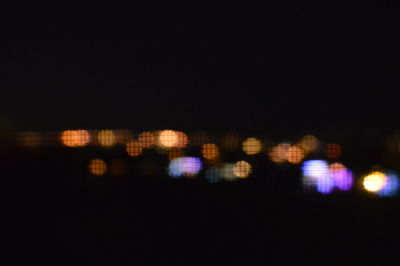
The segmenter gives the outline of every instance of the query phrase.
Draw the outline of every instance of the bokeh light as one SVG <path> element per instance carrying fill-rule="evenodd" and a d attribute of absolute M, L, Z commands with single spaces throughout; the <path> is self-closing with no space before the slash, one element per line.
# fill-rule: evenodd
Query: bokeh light
<path fill-rule="evenodd" d="M 89 132 L 85 130 L 64 130 L 60 135 L 60 140 L 63 145 L 69 147 L 81 147 L 85 146 L 89 144 L 91 139 Z"/>
<path fill-rule="evenodd" d="M 112 131 L 114 130 L 100 130 L 97 135 L 97 139 L 100 145 L 104 147 L 113 147 L 116 143 L 116 137 L 114 132 Z"/>
<path fill-rule="evenodd" d="M 270 151 L 268 153 L 270 160 L 276 163 L 282 163 L 286 162 L 287 158 L 287 152 L 291 146 L 289 143 L 281 143 L 276 146 L 272 147 Z"/>
<path fill-rule="evenodd" d="M 126 145 L 126 151 L 128 154 L 129 155 L 133 157 L 137 157 L 141 155 L 143 150 L 143 149 L 140 142 L 136 141 L 129 141 Z"/>
<path fill-rule="evenodd" d="M 169 164 L 168 167 L 168 172 L 169 176 L 176 178 L 182 177 L 183 176 L 192 177 L 198 174 L 202 168 L 202 163 L 200 159 L 196 157 L 181 157 L 173 159 Z"/>
<path fill-rule="evenodd" d="M 397 174 L 393 171 L 386 171 L 384 172 L 386 176 L 387 177 L 385 186 L 380 190 L 378 191 L 377 192 L 378 195 L 384 197 L 391 197 L 397 194 L 399 189 L 399 178 Z"/>
<path fill-rule="evenodd" d="M 233 163 L 226 163 L 224 164 L 223 164 L 221 169 L 222 175 L 223 178 L 228 181 L 232 181 L 237 179 L 238 177 L 234 175 L 233 169 L 234 165 Z"/>
<path fill-rule="evenodd" d="M 101 176 L 105 174 L 107 170 L 107 164 L 101 159 L 94 159 L 89 162 L 89 172 L 94 175 L 99 176 Z"/>
<path fill-rule="evenodd" d="M 219 154 L 219 150 L 217 146 L 218 145 L 216 145 L 212 143 L 207 143 L 209 144 L 203 144 L 201 150 L 201 152 L 204 158 L 209 160 L 213 160 L 218 158 Z"/>
<path fill-rule="evenodd" d="M 320 145 L 318 138 L 312 135 L 306 135 L 300 140 L 299 145 L 306 153 L 310 153 L 315 152 L 317 151 Z"/>
<path fill-rule="evenodd" d="M 244 161 L 239 161 L 235 163 L 233 167 L 233 174 L 238 177 L 241 178 L 248 178 L 252 171 L 252 167 L 251 166 L 248 162 Z"/>
<path fill-rule="evenodd" d="M 293 164 L 297 164 L 301 163 L 305 156 L 305 154 L 303 150 L 299 147 L 296 145 L 294 145 L 292 146 L 286 150 L 286 160 L 291 163 Z"/>
<path fill-rule="evenodd" d="M 329 176 L 329 171 L 328 162 L 321 160 L 309 160 L 304 162 L 302 166 L 303 178 L 303 183 L 304 187 L 308 190 L 315 188 L 319 193 L 326 194 L 331 193 L 335 186 L 335 180 Z"/>
<path fill-rule="evenodd" d="M 159 139 L 158 137 L 159 143 L 160 145 L 167 148 L 176 147 L 178 143 L 178 135 L 175 131 L 171 130 L 164 130 L 159 133 Z"/>
<path fill-rule="evenodd" d="M 177 139 L 176 147 L 179 148 L 185 148 L 189 143 L 189 139 L 187 134 L 183 132 L 179 131 L 176 131 Z"/>
<path fill-rule="evenodd" d="M 221 171 L 218 167 L 214 166 L 213 166 L 209 168 L 205 171 L 205 176 L 206 180 L 212 183 L 214 183 L 221 182 L 222 180 Z"/>
<path fill-rule="evenodd" d="M 370 192 L 376 192 L 384 188 L 387 182 L 387 176 L 382 172 L 377 171 L 373 172 L 364 177 L 362 182 L 363 184 L 364 189 Z"/>
<path fill-rule="evenodd" d="M 345 191 L 350 190 L 353 184 L 353 173 L 342 164 L 340 163 L 333 163 L 329 165 L 329 176 L 334 179 L 335 185 L 339 190 Z"/>
<path fill-rule="evenodd" d="M 146 132 L 143 132 L 138 135 L 138 139 L 137 139 L 139 143 L 140 143 L 143 148 L 151 148 L 154 144 L 155 146 L 156 141 L 156 137 L 153 133 L 149 131 L 144 131 Z"/>
<path fill-rule="evenodd" d="M 332 159 L 336 159 L 340 157 L 342 152 L 342 148 L 340 144 L 334 143 L 330 143 L 325 146 L 325 150 L 324 150 L 328 158 Z"/>
<path fill-rule="evenodd" d="M 256 138 L 247 138 L 242 144 L 242 148 L 245 153 L 249 155 L 254 155 L 260 153 L 262 149 L 262 144 L 260 140 Z"/>

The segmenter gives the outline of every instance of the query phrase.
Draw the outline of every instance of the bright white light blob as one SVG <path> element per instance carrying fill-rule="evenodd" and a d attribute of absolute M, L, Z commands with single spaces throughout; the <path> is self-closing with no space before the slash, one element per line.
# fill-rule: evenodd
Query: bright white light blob
<path fill-rule="evenodd" d="M 179 178 L 183 176 L 194 176 L 198 174 L 202 168 L 202 163 L 200 159 L 196 157 L 179 157 L 174 159 L 169 163 L 168 170 L 168 175 L 175 178 Z"/>
<path fill-rule="evenodd" d="M 309 160 L 304 162 L 302 166 L 303 178 L 303 183 L 304 187 L 308 190 L 315 187 L 318 192 L 324 194 L 329 194 L 336 188 L 339 190 L 345 191 L 350 190 L 353 184 L 353 175 L 351 171 L 339 163 L 334 163 L 330 165 L 325 161 L 321 160 Z"/>

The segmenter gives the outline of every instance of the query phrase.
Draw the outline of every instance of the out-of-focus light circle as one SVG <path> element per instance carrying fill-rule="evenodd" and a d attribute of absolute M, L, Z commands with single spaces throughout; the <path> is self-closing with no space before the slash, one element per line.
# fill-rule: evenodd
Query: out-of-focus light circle
<path fill-rule="evenodd" d="M 399 189 L 399 178 L 395 172 L 391 171 L 385 171 L 385 174 L 387 178 L 385 186 L 380 190 L 378 191 L 377 192 L 378 195 L 384 197 L 389 197 L 393 196 L 397 194 Z"/>
<path fill-rule="evenodd" d="M 287 156 L 287 152 L 291 146 L 289 143 L 281 143 L 276 146 L 272 147 L 270 151 L 268 153 L 270 160 L 276 163 L 282 163 L 286 162 Z"/>
<path fill-rule="evenodd" d="M 177 178 L 184 176 L 192 177 L 198 174 L 202 168 L 202 164 L 200 159 L 196 157 L 179 157 L 181 158 L 176 158 L 172 160 L 169 164 L 168 168 L 168 172 L 169 176 Z"/>
<path fill-rule="evenodd" d="M 214 183 L 220 182 L 222 181 L 221 176 L 221 171 L 218 167 L 214 166 L 208 168 L 205 173 L 205 177 L 209 182 Z"/>
<path fill-rule="evenodd" d="M 340 144 L 335 143 L 331 143 L 326 145 L 325 150 L 324 150 L 328 158 L 332 159 L 336 159 L 340 157 L 342 152 L 342 148 Z"/>
<path fill-rule="evenodd" d="M 138 136 L 138 141 L 144 149 L 145 148 L 149 148 L 156 144 L 156 139 L 155 135 L 152 132 L 146 131 L 141 133 Z"/>
<path fill-rule="evenodd" d="M 159 142 L 161 146 L 169 148 L 174 147 L 176 147 L 178 143 L 178 135 L 175 131 L 171 130 L 164 130 L 160 132 L 159 137 Z"/>
<path fill-rule="evenodd" d="M 233 171 L 234 175 L 240 178 L 248 178 L 252 171 L 252 167 L 251 166 L 248 162 L 244 161 L 239 161 L 235 163 L 233 167 Z"/>
<path fill-rule="evenodd" d="M 387 180 L 387 176 L 383 173 L 378 171 L 374 171 L 376 172 L 373 172 L 364 177 L 363 181 L 363 185 L 366 190 L 370 192 L 376 192 L 382 189 L 383 189 L 386 184 Z"/>
<path fill-rule="evenodd" d="M 256 138 L 247 138 L 242 144 L 242 148 L 245 153 L 249 155 L 254 155 L 260 153 L 262 148 L 262 144 L 260 140 Z"/>
<path fill-rule="evenodd" d="M 222 175 L 222 176 L 225 180 L 230 181 L 236 180 L 238 177 L 234 175 L 233 169 L 234 165 L 235 164 L 230 163 L 224 163 L 221 169 Z"/>
<path fill-rule="evenodd" d="M 306 135 L 300 140 L 299 145 L 306 153 L 309 153 L 317 151 L 320 145 L 318 138 L 312 135 Z"/>
<path fill-rule="evenodd" d="M 213 160 L 217 158 L 219 155 L 219 151 L 218 147 L 214 144 L 213 143 L 209 143 L 207 144 L 203 144 L 201 150 L 201 152 L 204 158 L 209 160 Z"/>
<path fill-rule="evenodd" d="M 179 148 L 184 148 L 188 145 L 189 141 L 189 139 L 186 133 L 180 131 L 176 131 L 177 139 L 176 147 Z"/>
<path fill-rule="evenodd" d="M 286 160 L 291 163 L 294 164 L 299 164 L 303 160 L 305 155 L 304 151 L 300 148 L 298 146 L 294 145 L 287 149 L 286 154 Z"/>
<path fill-rule="evenodd" d="M 116 143 L 116 137 L 113 131 L 111 130 L 102 130 L 98 132 L 97 138 L 100 145 L 104 147 L 111 147 L 115 145 Z"/>
<path fill-rule="evenodd" d="M 143 149 L 141 145 L 138 141 L 129 141 L 126 145 L 126 151 L 128 154 L 129 155 L 133 157 L 137 157 L 141 155 L 143 150 Z"/>
<path fill-rule="evenodd" d="M 342 164 L 340 163 L 333 163 L 329 165 L 329 176 L 334 180 L 335 184 L 336 187 L 340 190 L 345 191 L 350 190 L 353 184 L 353 173 Z"/>
<path fill-rule="evenodd" d="M 101 176 L 105 174 L 107 170 L 107 164 L 101 159 L 94 159 L 90 161 L 89 166 L 89 172 L 94 175 Z"/>
<path fill-rule="evenodd" d="M 335 186 L 335 180 L 329 176 L 329 172 L 328 163 L 322 160 L 309 160 L 304 162 L 301 168 L 303 173 L 303 182 L 304 186 L 308 189 L 315 187 L 319 193 L 326 194 L 331 193 Z"/>
<path fill-rule="evenodd" d="M 322 160 L 307 160 L 309 161 L 305 161 L 302 166 L 303 175 L 306 176 L 310 177 L 319 178 L 324 177 L 328 175 L 328 164 L 326 161 Z"/>
<path fill-rule="evenodd" d="M 64 146 L 71 147 L 82 147 L 88 145 L 90 142 L 90 135 L 88 131 L 84 130 L 66 130 L 61 133 L 60 138 L 61 142 Z"/>

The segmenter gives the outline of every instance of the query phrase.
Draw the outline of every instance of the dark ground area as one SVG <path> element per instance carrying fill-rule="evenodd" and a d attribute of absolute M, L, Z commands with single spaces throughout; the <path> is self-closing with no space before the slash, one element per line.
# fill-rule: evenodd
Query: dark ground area
<path fill-rule="evenodd" d="M 69 150 L 56 149 L 52 150 L 24 150 L 2 153 L 1 164 L 2 173 L 1 203 L 3 253 L 0 265 L 328 265 L 396 265 L 400 217 L 398 213 L 399 198 L 379 198 L 364 194 L 358 190 L 326 196 L 303 193 L 299 185 L 300 173 L 294 169 L 283 170 L 271 164 L 265 164 L 250 179 L 236 182 L 211 184 L 198 180 L 174 180 L 164 176 L 139 176 L 135 175 L 94 177 L 87 174 L 86 165 L 82 163 L 84 155 L 79 155 Z"/>

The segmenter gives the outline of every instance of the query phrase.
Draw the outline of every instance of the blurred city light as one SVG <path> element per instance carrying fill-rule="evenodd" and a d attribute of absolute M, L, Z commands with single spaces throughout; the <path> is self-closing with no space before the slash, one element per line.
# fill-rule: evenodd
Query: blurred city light
<path fill-rule="evenodd" d="M 286 150 L 286 160 L 291 163 L 293 164 L 297 164 L 301 163 L 305 156 L 305 154 L 303 150 L 299 147 L 297 145 L 293 145 L 295 146 L 292 146 Z"/>
<path fill-rule="evenodd" d="M 252 171 L 252 167 L 251 166 L 248 162 L 244 161 L 239 161 L 235 163 L 233 167 L 233 174 L 238 177 L 241 178 L 248 178 Z"/>
<path fill-rule="evenodd" d="M 219 150 L 217 146 L 216 145 L 212 143 L 207 143 L 209 144 L 203 144 L 201 150 L 202 154 L 204 158 L 209 160 L 213 160 L 217 158 L 218 158 L 219 154 Z"/>
<path fill-rule="evenodd" d="M 387 182 L 387 176 L 382 172 L 376 171 L 369 174 L 363 178 L 363 185 L 366 190 L 370 192 L 377 192 L 383 189 L 385 186 Z"/>
<path fill-rule="evenodd" d="M 101 159 L 94 159 L 89 162 L 89 172 L 94 175 L 99 176 L 101 176 L 105 174 L 107 170 L 107 164 Z"/>
<path fill-rule="evenodd" d="M 163 147 L 169 148 L 173 147 L 177 147 L 178 142 L 179 140 L 178 135 L 175 131 L 171 130 L 164 130 L 159 133 L 159 144 Z"/>
<path fill-rule="evenodd" d="M 129 141 L 126 145 L 126 151 L 129 155 L 133 157 L 137 157 L 141 155 L 143 149 L 141 143 L 137 141 Z"/>
<path fill-rule="evenodd" d="M 116 138 L 115 134 L 113 130 L 102 130 L 98 132 L 97 139 L 100 145 L 104 147 L 113 147 L 116 143 Z"/>
<path fill-rule="evenodd" d="M 312 135 L 306 135 L 300 140 L 299 145 L 306 153 L 310 153 L 315 152 L 317 151 L 320 145 L 318 138 Z"/>
<path fill-rule="evenodd" d="M 272 147 L 270 151 L 268 153 L 270 160 L 276 163 L 282 163 L 286 162 L 287 158 L 287 151 L 290 149 L 291 145 L 292 144 L 286 143 L 281 143 L 276 146 Z"/>
<path fill-rule="evenodd" d="M 262 144 L 260 140 L 256 138 L 247 138 L 242 144 L 242 148 L 245 153 L 249 155 L 254 155 L 260 153 L 262 149 Z"/>
<path fill-rule="evenodd" d="M 71 147 L 81 147 L 85 146 L 89 144 L 91 139 L 90 134 L 85 130 L 65 130 L 60 134 L 60 138 L 61 142 L 64 146 Z"/>
<path fill-rule="evenodd" d="M 146 131 L 141 133 L 140 133 L 138 137 L 138 141 L 143 148 L 150 148 L 154 145 L 156 144 L 156 137 L 152 132 Z"/>
<path fill-rule="evenodd" d="M 200 159 L 196 157 L 179 157 L 181 158 L 176 158 L 172 160 L 169 164 L 168 168 L 168 172 L 169 176 L 173 177 L 178 178 L 183 176 L 192 177 L 198 174 L 202 168 L 202 163 Z"/>

